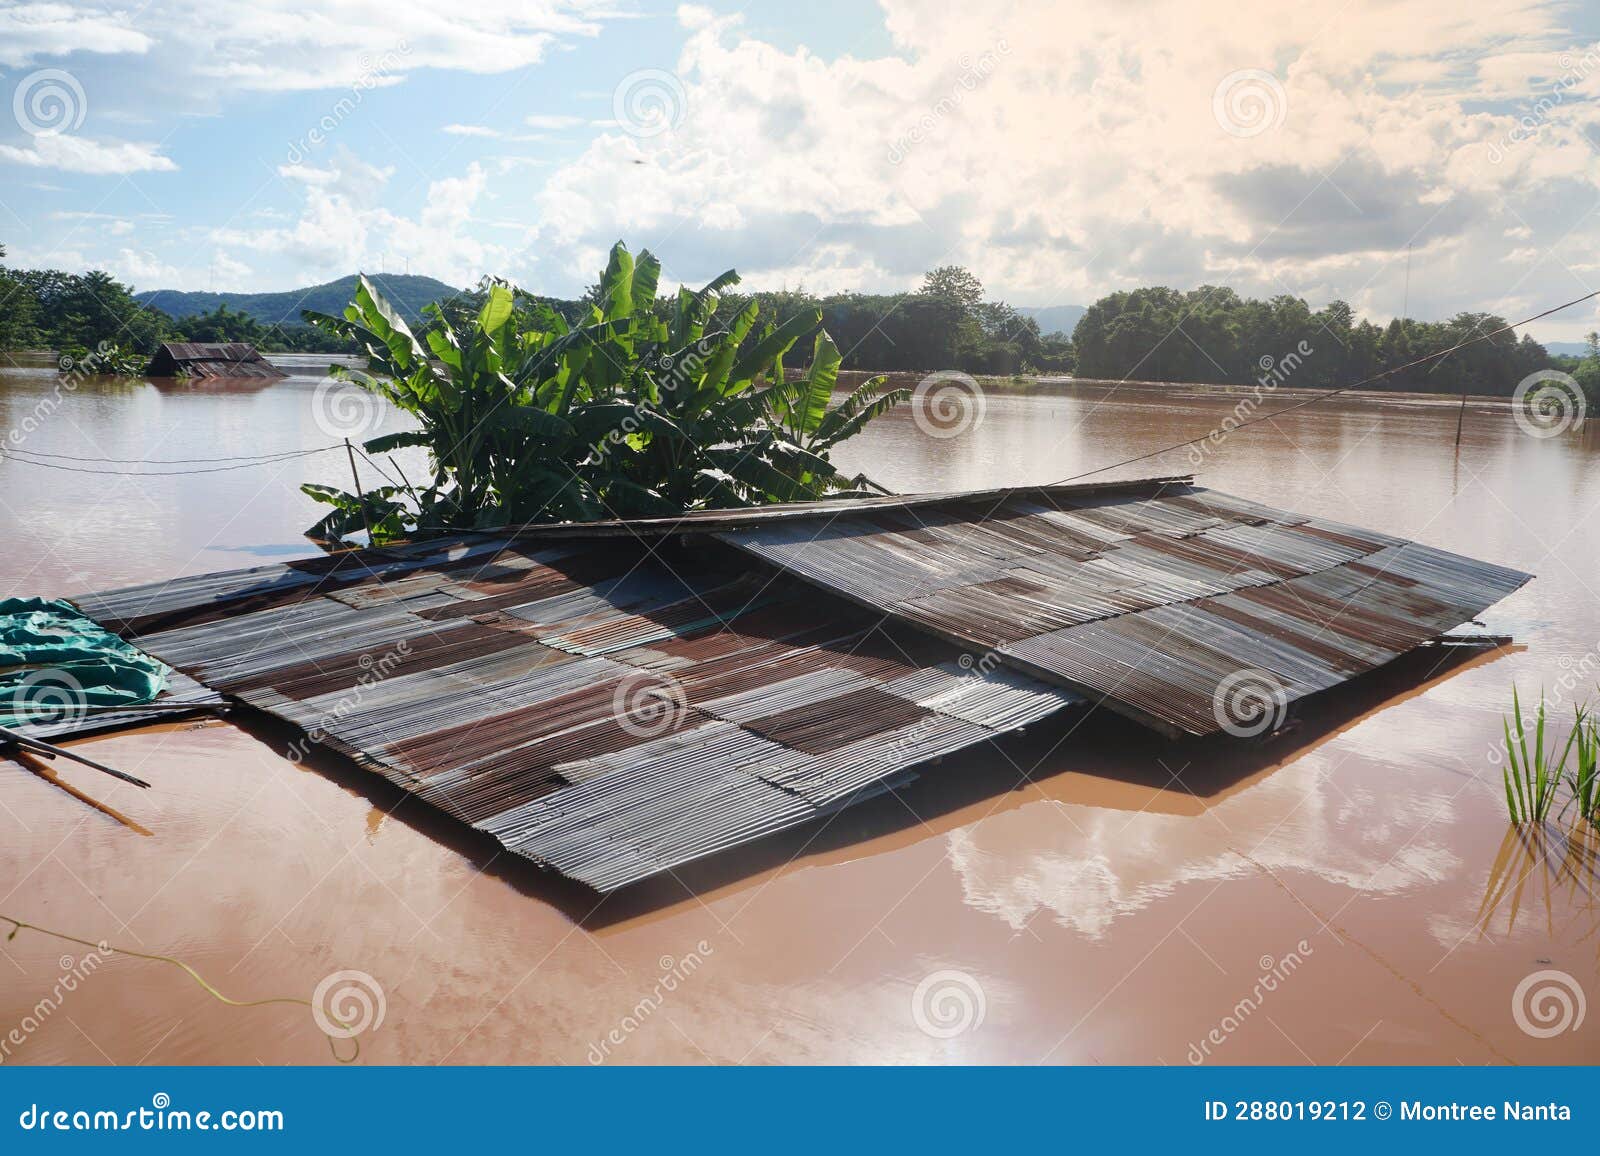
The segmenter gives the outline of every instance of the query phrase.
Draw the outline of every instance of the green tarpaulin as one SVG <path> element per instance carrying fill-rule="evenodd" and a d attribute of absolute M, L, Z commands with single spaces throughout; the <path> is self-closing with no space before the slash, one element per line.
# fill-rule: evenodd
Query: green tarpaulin
<path fill-rule="evenodd" d="M 165 665 L 101 628 L 67 602 L 33 598 L 0 599 L 0 727 L 54 721 L 111 708 L 133 706 L 151 701 L 164 689 L 169 671 Z"/>

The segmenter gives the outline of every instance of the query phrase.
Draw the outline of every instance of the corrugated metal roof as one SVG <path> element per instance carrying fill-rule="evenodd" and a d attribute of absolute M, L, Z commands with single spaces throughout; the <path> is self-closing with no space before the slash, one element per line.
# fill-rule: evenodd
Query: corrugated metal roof
<path fill-rule="evenodd" d="M 906 776 L 910 768 L 1092 698 L 1171 734 L 1256 733 L 1256 719 L 1383 663 L 1471 618 L 1529 576 L 1369 530 L 1284 512 L 1166 478 L 1154 482 L 823 503 L 609 524 L 618 536 L 594 536 L 595 526 L 551 526 L 513 537 L 471 536 L 200 576 L 76 599 L 85 612 L 210 687 L 281 717 L 523 855 L 607 891 L 848 805 Z M 713 534 L 734 550 L 686 537 L 661 542 L 674 528 Z"/>
<path fill-rule="evenodd" d="M 85 611 L 216 690 L 280 716 L 517 852 L 604 891 L 799 823 L 882 789 L 917 765 L 1045 717 L 1081 698 L 1014 672 L 965 670 L 950 646 L 893 624 L 771 572 L 750 573 L 730 551 L 723 569 L 636 542 L 580 541 L 538 547 L 474 539 L 203 576 L 76 599 Z"/>
<path fill-rule="evenodd" d="M 887 495 L 849 499 L 829 499 L 752 507 L 694 510 L 677 514 L 631 519 L 600 520 L 580 523 L 554 523 L 486 529 L 485 533 L 513 537 L 519 540 L 584 537 L 651 537 L 784 522 L 807 521 L 844 512 L 915 509 L 926 506 L 966 505 L 974 509 L 980 517 L 988 505 L 1006 498 L 1031 496 L 1045 501 L 1053 494 L 1149 494 L 1167 485 L 1192 483 L 1192 474 L 1166 477 L 1066 485 L 995 488 L 990 490 Z"/>
<path fill-rule="evenodd" d="M 88 710 L 63 707 L 58 714 L 28 722 L 21 722 L 9 728 L 27 737 L 43 740 L 78 737 L 160 721 L 165 722 L 190 718 L 227 702 L 222 696 L 178 671 L 172 671 L 168 678 L 166 687 L 153 701 L 154 708 L 102 709 Z"/>
<path fill-rule="evenodd" d="M 264 359 L 254 346 L 245 342 L 211 343 L 171 342 L 161 344 L 151 361 L 148 373 L 152 376 L 169 376 L 181 373 L 202 378 L 235 377 L 265 379 L 279 379 L 288 375 Z"/>
<path fill-rule="evenodd" d="M 260 355 L 251 344 L 244 342 L 216 343 L 172 342 L 163 344 L 159 347 L 177 360 L 197 360 L 242 361 L 258 359 Z"/>
<path fill-rule="evenodd" d="M 1526 582 L 1530 576 L 1377 532 L 1278 510 L 1170 480 L 1147 489 L 1024 491 L 910 507 L 839 511 L 835 516 L 718 529 L 719 538 L 828 591 L 889 612 L 908 624 L 1090 697 L 1170 734 L 1252 730 L 1255 717 L 1380 665 L 1466 621 Z"/>

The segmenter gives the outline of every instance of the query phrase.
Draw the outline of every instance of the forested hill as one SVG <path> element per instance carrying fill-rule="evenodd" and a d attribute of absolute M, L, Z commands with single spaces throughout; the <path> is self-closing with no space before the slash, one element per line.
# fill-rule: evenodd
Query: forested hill
<path fill-rule="evenodd" d="M 353 298 L 358 277 L 353 274 L 338 280 L 306 288 L 270 293 L 184 292 L 173 290 L 154 290 L 134 294 L 137 301 L 178 319 L 212 313 L 225 304 L 231 312 L 245 315 L 266 325 L 299 324 L 301 309 L 339 315 Z M 367 274 L 384 295 L 410 321 L 416 322 L 424 305 L 454 296 L 458 290 L 434 278 L 420 275 L 396 275 Z"/>

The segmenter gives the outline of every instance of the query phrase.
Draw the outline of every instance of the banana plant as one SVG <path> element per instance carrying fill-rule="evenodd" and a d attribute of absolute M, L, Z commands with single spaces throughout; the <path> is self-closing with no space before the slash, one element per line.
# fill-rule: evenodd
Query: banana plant
<path fill-rule="evenodd" d="M 768 406 L 774 422 L 796 448 L 826 460 L 831 448 L 859 432 L 866 424 L 912 396 L 909 388 L 889 388 L 887 376 L 878 375 L 862 383 L 835 406 L 832 402 L 842 361 L 840 351 L 825 330 L 816 333 L 810 367 L 804 375 L 774 385 Z M 824 470 L 821 479 L 825 485 L 832 477 Z M 857 484 L 867 483 L 865 477 L 852 480 Z"/>
<path fill-rule="evenodd" d="M 365 355 L 365 369 L 333 371 L 380 395 L 414 419 L 415 429 L 371 439 L 363 447 L 373 455 L 409 446 L 426 448 L 434 471 L 430 482 L 351 495 L 327 486 L 303 485 L 306 494 L 335 508 L 311 531 L 322 539 L 341 537 L 369 521 L 376 540 L 535 521 L 578 521 L 863 493 L 870 482 L 839 474 L 827 452 L 909 395 L 875 378 L 831 406 L 842 358 L 812 308 L 776 323 L 763 319 L 753 300 L 723 328 L 708 330 L 724 292 L 740 280 L 731 269 L 696 291 L 683 288 L 665 305 L 658 300 L 661 264 L 648 250 L 635 255 L 618 242 L 587 306 L 566 317 L 501 281 L 485 282 L 476 312 L 456 302 L 430 307 L 423 341 L 364 276 L 342 317 L 306 312 L 305 320 L 355 345 Z M 783 360 L 798 341 L 815 334 L 810 368 L 791 382 Z"/>

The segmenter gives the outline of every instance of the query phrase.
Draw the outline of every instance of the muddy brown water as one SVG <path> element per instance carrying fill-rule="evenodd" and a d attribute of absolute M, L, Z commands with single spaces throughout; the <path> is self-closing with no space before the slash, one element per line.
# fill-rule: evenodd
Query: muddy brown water
<path fill-rule="evenodd" d="M 362 1062 L 1568 1063 L 1600 1060 L 1600 1008 L 1554 1036 L 1513 1000 L 1531 975 L 1560 971 L 1592 1002 L 1600 997 L 1600 917 L 1591 847 L 1509 837 L 1494 754 L 1512 683 L 1570 701 L 1600 681 L 1600 438 L 1593 427 L 1533 438 L 1499 402 L 1469 405 L 1459 455 L 1450 399 L 1391 395 L 1333 400 L 1232 436 L 1199 462 L 1202 482 L 1255 499 L 1389 531 L 1534 572 L 1538 580 L 1487 613 L 1483 626 L 1517 642 L 1487 654 L 1424 652 L 1305 706 L 1295 730 L 1265 745 L 1165 742 L 1108 715 L 1062 719 L 927 770 L 914 785 L 823 822 L 606 901 L 549 878 L 336 758 L 290 763 L 287 730 L 259 720 L 170 724 L 82 742 L 86 752 L 155 783 L 147 793 L 71 768 L 50 777 L 0 761 L 0 913 L 135 951 L 181 957 L 234 999 L 307 998 L 331 975 L 366 991 L 383 1020 L 360 1036 Z M 299 533 L 318 514 L 297 483 L 346 480 L 343 459 L 329 455 L 231 472 L 131 478 L 0 461 L 0 593 L 60 594 L 308 555 Z M 172 966 L 23 933 L 0 945 L 0 1063 L 326 1063 L 330 1052 L 309 1010 L 291 1003 L 244 1009 L 218 1005 Z M 0 368 L 0 431 L 21 431 L 23 452 L 103 459 L 199 459 L 304 449 L 400 424 L 319 383 L 320 358 L 289 359 L 295 377 L 262 388 L 224 389 L 82 380 L 66 390 L 45 358 Z M 1205 432 L 1230 414 L 1239 398 L 1199 389 L 1054 383 L 987 390 L 981 419 L 954 438 L 930 437 L 911 410 L 888 417 L 840 456 L 894 489 L 956 489 L 1053 480 Z M 1123 473 L 1188 472 L 1191 455 L 1179 451 Z M 334 1010 L 348 1022 L 367 1014 L 349 999 Z M 128 467 L 36 457 L 85 470 Z"/>

